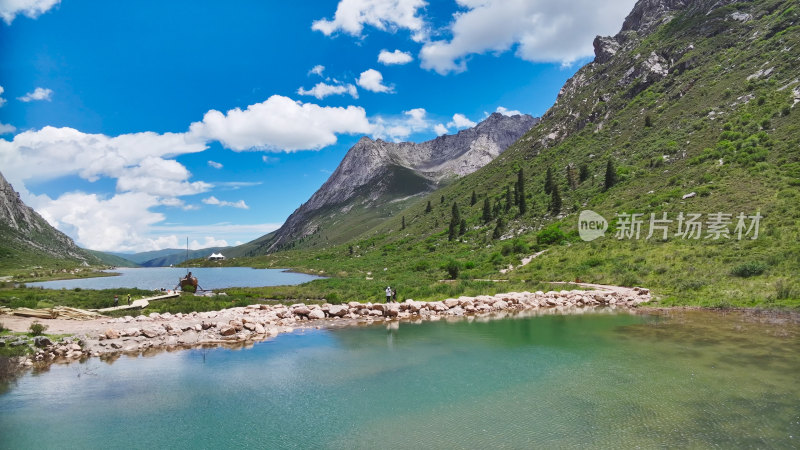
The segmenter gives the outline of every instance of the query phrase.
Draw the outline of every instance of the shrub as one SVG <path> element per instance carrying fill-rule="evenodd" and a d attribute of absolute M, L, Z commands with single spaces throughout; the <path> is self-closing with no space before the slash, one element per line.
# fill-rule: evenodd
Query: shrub
<path fill-rule="evenodd" d="M 731 275 L 744 278 L 760 275 L 766 271 L 767 267 L 765 263 L 751 261 L 732 268 Z"/>
<path fill-rule="evenodd" d="M 30 326 L 29 328 L 30 332 L 29 334 L 33 336 L 38 336 L 42 335 L 47 328 L 47 326 L 37 321 L 34 321 Z"/>
<path fill-rule="evenodd" d="M 456 261 L 451 259 L 446 263 L 444 267 L 448 274 L 451 279 L 457 279 L 460 271 L 460 264 Z"/>
<path fill-rule="evenodd" d="M 529 247 L 526 242 L 525 242 L 521 239 L 515 239 L 513 242 L 513 249 L 514 253 L 519 254 L 526 253 L 529 251 Z"/>
<path fill-rule="evenodd" d="M 717 300 L 709 305 L 710 308 L 715 309 L 731 309 L 734 307 L 732 303 L 727 300 Z"/>
<path fill-rule="evenodd" d="M 681 280 L 676 283 L 677 289 L 681 291 L 695 291 L 702 288 L 707 284 L 701 280 Z"/>
<path fill-rule="evenodd" d="M 794 298 L 798 296 L 798 292 L 795 290 L 795 286 L 791 283 L 784 279 L 780 279 L 775 283 L 776 297 L 778 299 L 787 299 Z M 2 326 L 0 323 L 0 330 L 2 330 Z"/>
<path fill-rule="evenodd" d="M 544 245 L 548 245 L 560 242 L 566 239 L 565 235 L 558 226 L 554 224 L 540 231 L 537 235 L 537 243 Z"/>
<path fill-rule="evenodd" d="M 504 260 L 502 256 L 499 252 L 494 252 L 491 256 L 489 262 L 495 266 L 499 266 L 503 264 Z"/>
<path fill-rule="evenodd" d="M 429 269 L 429 264 L 428 262 L 423 260 L 424 261 L 419 261 L 414 264 L 413 269 L 415 271 L 420 272 L 425 271 Z"/>
<path fill-rule="evenodd" d="M 601 258 L 597 257 L 589 257 L 591 258 L 587 258 L 584 262 L 585 265 L 589 267 L 595 267 L 599 266 L 603 264 L 603 260 Z"/>

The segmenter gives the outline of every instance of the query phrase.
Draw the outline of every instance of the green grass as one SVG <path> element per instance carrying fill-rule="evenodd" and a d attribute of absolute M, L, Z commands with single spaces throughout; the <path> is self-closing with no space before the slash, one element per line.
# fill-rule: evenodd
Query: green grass
<path fill-rule="evenodd" d="M 119 289 L 97 290 L 84 290 L 77 288 L 69 290 L 65 289 L 56 290 L 37 288 L 5 287 L 0 287 L 0 306 L 15 308 L 21 307 L 30 308 L 50 308 L 61 305 L 85 309 L 98 309 L 114 306 L 114 296 L 117 295 L 121 299 L 126 298 L 129 293 L 133 299 L 153 296 L 155 292 L 143 290 L 123 288 Z"/>
<path fill-rule="evenodd" d="M 692 10 L 676 17 L 628 51 L 618 53 L 609 65 L 588 65 L 578 72 L 593 82 L 564 94 L 538 125 L 488 166 L 424 197 L 412 199 L 403 208 L 369 223 L 368 230 L 345 228 L 360 215 L 341 216 L 326 230 L 290 251 L 232 261 L 227 264 L 289 268 L 334 277 L 297 287 L 265 290 L 275 298 L 378 300 L 385 285 L 397 286 L 401 297 L 436 299 L 483 291 L 522 289 L 536 281 L 580 281 L 648 286 L 663 305 L 799 307 L 798 289 L 792 280 L 800 279 L 800 144 L 800 114 L 792 106 L 799 49 L 800 29 L 782 15 L 793 2 L 772 0 L 721 7 L 709 15 Z M 616 213 L 637 213 L 675 218 L 679 212 L 696 213 L 762 214 L 759 239 L 684 240 L 673 236 L 665 242 L 643 239 L 614 239 Z M 668 77 L 619 85 L 629 68 L 641 64 L 641 56 L 655 51 L 674 63 Z M 577 214 L 589 208 L 612 220 L 606 237 L 587 244 L 577 237 Z M 524 170 L 528 211 L 521 215 L 517 207 L 505 208 L 506 188 L 514 185 L 519 168 Z M 558 217 L 549 212 L 550 197 L 543 192 L 545 171 L 551 166 L 564 204 Z M 457 242 L 446 239 L 453 201 L 467 223 L 467 231 Z M 528 266 L 501 277 L 499 269 L 519 262 L 524 246 L 531 253 L 546 248 L 550 249 Z M 587 166 L 590 177 L 575 186 L 567 186 L 565 168 Z M 607 160 L 614 160 L 618 182 L 609 190 L 602 189 Z M 450 259 L 461 265 L 456 284 L 441 283 Z M 743 24 L 727 19 L 733 9 L 751 13 L 755 20 Z M 482 220 L 483 199 L 488 199 L 495 215 L 488 223 Z M 491 238 L 499 215 L 505 224 L 501 239 Z M 746 79 L 766 66 L 774 69 L 768 77 Z M 485 283 L 474 280 L 508 278 L 506 283 Z M 695 198 L 683 200 L 684 193 L 696 192 Z M 554 131 L 560 137 L 552 142 L 546 138 Z M 478 201 L 471 206 L 471 192 L 476 191 Z M 650 117 L 651 126 L 645 126 L 645 115 Z M 433 211 L 424 211 L 429 200 Z"/>

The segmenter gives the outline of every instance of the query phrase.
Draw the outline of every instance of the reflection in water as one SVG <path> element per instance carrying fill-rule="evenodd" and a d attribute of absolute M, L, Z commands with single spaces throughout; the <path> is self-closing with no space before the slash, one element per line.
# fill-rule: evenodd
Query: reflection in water
<path fill-rule="evenodd" d="M 400 321 L 390 321 L 386 323 L 387 339 L 387 346 L 391 351 L 394 347 L 394 339 L 399 329 L 400 325 Z"/>
<path fill-rule="evenodd" d="M 0 397 L 0 447 L 193 447 L 436 448 L 665 447 L 796 447 L 800 429 L 800 356 L 800 325 L 795 321 L 701 311 L 673 311 L 634 315 L 605 310 L 568 316 L 554 309 L 540 316 L 516 315 L 497 320 L 465 318 L 454 321 L 385 322 L 379 325 L 286 334 L 239 351 L 222 348 L 163 353 L 147 358 L 122 356 L 112 365 L 96 363 L 78 377 L 72 366 L 52 366 L 48 373 L 25 376 Z"/>

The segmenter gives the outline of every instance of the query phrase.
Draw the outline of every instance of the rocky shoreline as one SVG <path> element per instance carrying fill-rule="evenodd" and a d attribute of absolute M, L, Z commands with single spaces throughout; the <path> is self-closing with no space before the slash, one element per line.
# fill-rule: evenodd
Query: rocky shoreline
<path fill-rule="evenodd" d="M 309 305 L 301 303 L 289 305 L 272 305 L 258 304 L 215 311 L 185 314 L 153 314 L 91 321 L 81 332 L 56 342 L 44 337 L 35 339 L 36 350 L 33 355 L 21 359 L 18 364 L 23 368 L 62 362 L 80 361 L 90 357 L 111 358 L 124 354 L 137 355 L 154 351 L 216 346 L 242 346 L 298 329 L 407 320 L 421 321 L 426 320 L 434 321 L 444 318 L 471 318 L 526 311 L 538 311 L 577 312 L 598 307 L 633 307 L 651 300 L 649 290 L 642 288 L 625 288 L 596 285 L 583 285 L 594 290 L 575 290 L 524 292 L 447 299 L 443 301 L 425 302 L 410 300 L 400 303 L 361 303 Z"/>

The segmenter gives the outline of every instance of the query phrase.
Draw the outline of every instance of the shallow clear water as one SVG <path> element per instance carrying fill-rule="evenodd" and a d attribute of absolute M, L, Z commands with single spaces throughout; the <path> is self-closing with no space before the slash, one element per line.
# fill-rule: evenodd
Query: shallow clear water
<path fill-rule="evenodd" d="M 111 363 L 92 359 L 85 363 L 53 366 L 48 372 L 22 377 L 0 399 L 0 448 L 457 448 L 648 447 L 797 447 L 800 443 L 800 331 L 797 324 L 760 324 L 732 315 L 703 312 L 680 312 L 667 317 L 601 313 L 570 316 L 551 315 L 490 321 L 401 323 L 395 331 L 383 325 L 297 332 L 239 350 L 221 349 L 179 351 L 146 357 L 122 357 Z"/>
<path fill-rule="evenodd" d="M 162 268 L 119 268 L 109 272 L 120 273 L 119 276 L 26 283 L 30 286 L 38 286 L 50 289 L 74 288 L 91 289 L 136 288 L 147 290 L 171 289 L 176 287 L 180 278 L 186 275 L 187 268 Z M 313 275 L 291 272 L 281 269 L 256 269 L 245 267 L 225 267 L 223 268 L 192 268 L 192 274 L 197 277 L 201 288 L 208 290 L 235 287 L 254 287 L 301 284 L 319 278 Z"/>

